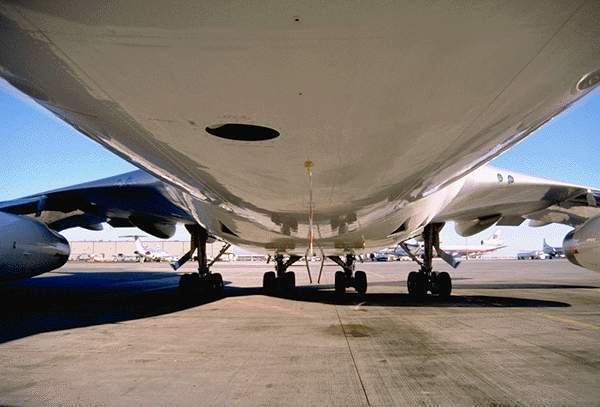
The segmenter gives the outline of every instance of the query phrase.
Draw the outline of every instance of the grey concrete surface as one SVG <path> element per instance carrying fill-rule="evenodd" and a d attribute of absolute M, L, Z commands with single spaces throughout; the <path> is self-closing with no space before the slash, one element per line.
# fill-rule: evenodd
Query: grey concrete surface
<path fill-rule="evenodd" d="M 467 261 L 453 273 L 454 295 L 449 300 L 416 302 L 406 295 L 405 281 L 408 272 L 415 268 L 410 262 L 360 264 L 371 282 L 365 298 L 351 293 L 338 301 L 331 287 L 335 266 L 327 265 L 322 286 L 302 286 L 293 298 L 267 297 L 258 289 L 264 271 L 271 270 L 270 266 L 253 264 L 217 264 L 226 282 L 225 298 L 215 300 L 183 299 L 177 295 L 177 276 L 164 264 L 73 264 L 33 279 L 0 287 L 0 405 L 200 405 L 204 406 L 291 405 L 305 406 L 468 405 L 600 405 L 600 274 L 579 269 L 562 260 L 546 261 Z M 308 284 L 304 266 L 294 266 L 298 283 Z M 313 264 L 313 276 L 319 268 Z"/>

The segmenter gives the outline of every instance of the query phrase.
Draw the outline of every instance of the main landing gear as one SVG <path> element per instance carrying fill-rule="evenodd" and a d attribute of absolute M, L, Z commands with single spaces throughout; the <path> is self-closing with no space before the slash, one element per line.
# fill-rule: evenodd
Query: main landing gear
<path fill-rule="evenodd" d="M 193 252 L 197 251 L 198 272 L 194 273 L 188 273 L 181 275 L 179 283 L 179 290 L 185 294 L 198 294 L 207 296 L 212 295 L 219 296 L 223 294 L 224 286 L 222 275 L 219 273 L 211 273 L 210 268 L 215 261 L 231 246 L 226 244 L 212 262 L 208 265 L 206 251 L 206 246 L 208 239 L 208 234 L 206 230 L 198 225 L 186 226 L 191 235 L 191 240 L 190 251 L 177 261 L 171 263 L 172 268 L 176 270 L 193 257 Z"/>
<path fill-rule="evenodd" d="M 330 259 L 340 266 L 344 270 L 335 272 L 335 290 L 336 294 L 344 294 L 347 287 L 354 287 L 357 293 L 362 295 L 366 293 L 367 289 L 367 279 L 365 271 L 358 271 L 354 272 L 355 256 L 350 254 L 346 256 L 346 261 L 342 260 L 339 256 L 329 256 Z"/>
<path fill-rule="evenodd" d="M 444 224 L 428 224 L 423 231 L 424 245 L 424 252 L 420 270 L 417 272 L 413 271 L 408 274 L 407 285 L 409 294 L 417 298 L 422 298 L 429 292 L 442 298 L 446 298 L 450 296 L 452 289 L 452 284 L 450 275 L 446 272 L 434 272 L 432 267 L 433 249 L 435 248 L 438 254 L 453 267 L 459 266 L 457 262 L 439 248 L 439 233 Z"/>
<path fill-rule="evenodd" d="M 278 292 L 284 294 L 291 294 L 295 289 L 295 273 L 286 270 L 289 269 L 287 268 L 302 258 L 299 256 L 291 255 L 286 261 L 282 254 L 277 254 L 274 259 L 275 261 L 275 272 L 272 271 L 264 273 L 263 278 L 263 288 L 266 293 L 270 294 L 274 294 Z"/>

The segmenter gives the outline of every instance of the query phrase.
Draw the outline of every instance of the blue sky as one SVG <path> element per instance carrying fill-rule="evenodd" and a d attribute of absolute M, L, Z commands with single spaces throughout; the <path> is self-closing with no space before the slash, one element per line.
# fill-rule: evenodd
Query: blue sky
<path fill-rule="evenodd" d="M 2 180 L 0 184 L 0 201 L 113 175 L 131 170 L 135 167 L 83 136 L 41 108 L 29 101 L 0 80 L 0 133 L 4 152 L 0 165 Z M 595 91 L 493 162 L 495 165 L 532 175 L 596 187 L 600 187 L 600 89 Z M 509 247 L 499 253 L 509 255 L 524 249 L 541 248 L 542 237 L 546 237 L 551 244 L 559 246 L 569 228 L 557 224 L 541 228 L 530 228 L 526 226 L 501 228 L 503 237 Z M 94 232 L 78 229 L 64 232 L 68 239 L 75 240 L 109 240 L 133 232 L 126 229 L 115 230 L 108 227 L 102 232 Z M 493 229 L 466 239 L 455 234 L 451 224 L 442 231 L 442 241 L 451 244 L 469 243 L 473 245 L 492 234 Z M 175 239 L 188 239 L 184 230 L 178 229 Z"/>

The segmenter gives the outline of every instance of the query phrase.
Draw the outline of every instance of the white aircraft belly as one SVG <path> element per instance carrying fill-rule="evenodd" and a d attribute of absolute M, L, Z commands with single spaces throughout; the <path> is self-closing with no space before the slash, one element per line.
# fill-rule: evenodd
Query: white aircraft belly
<path fill-rule="evenodd" d="M 95 12 L 95 3 L 80 2 L 67 6 L 57 1 L 37 6 L 3 5 L 0 61 L 2 76 L 88 135 L 126 158 L 191 193 L 198 218 L 219 233 L 219 219 L 238 235 L 223 237 L 238 243 L 266 248 L 297 250 L 305 246 L 308 233 L 309 183 L 305 162 L 312 161 L 313 205 L 320 243 L 331 250 L 386 245 L 417 230 L 441 205 L 418 200 L 445 186 L 515 143 L 585 93 L 573 90 L 581 76 L 600 67 L 600 6 L 595 1 L 580 6 L 560 1 L 464 4 L 444 2 L 438 4 L 267 2 L 256 4 L 188 1 L 176 8 L 159 1 L 143 2 L 142 6 L 127 1 Z M 275 129 L 282 135 L 274 140 L 255 142 L 224 140 L 206 133 L 205 127 L 225 123 L 255 124 Z M 387 237 L 411 215 L 410 231 Z"/>

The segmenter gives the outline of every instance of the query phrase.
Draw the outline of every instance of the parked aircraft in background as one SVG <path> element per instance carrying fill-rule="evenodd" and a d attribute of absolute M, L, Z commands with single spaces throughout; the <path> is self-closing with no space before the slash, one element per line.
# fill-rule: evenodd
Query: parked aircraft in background
<path fill-rule="evenodd" d="M 501 238 L 501 231 L 497 229 L 491 237 L 481 241 L 479 245 L 446 245 L 442 243 L 441 246 L 442 250 L 455 257 L 479 257 L 485 254 L 507 247 Z"/>
<path fill-rule="evenodd" d="M 385 262 L 394 260 L 398 259 L 395 248 L 386 248 L 376 252 L 371 256 L 371 260 L 381 262 Z"/>
<path fill-rule="evenodd" d="M 135 254 L 141 256 L 142 261 L 152 261 L 156 262 L 165 261 L 172 261 L 173 257 L 168 253 L 155 247 L 151 247 L 140 239 L 145 235 L 126 235 L 120 237 L 125 238 L 133 238 L 134 240 L 136 249 Z"/>
<path fill-rule="evenodd" d="M 527 251 L 519 252 L 517 255 L 517 259 L 520 260 L 542 260 L 550 258 L 548 254 L 547 254 L 542 250 L 533 250 L 531 251 Z"/>
<path fill-rule="evenodd" d="M 565 252 L 563 247 L 553 247 L 547 244 L 546 239 L 543 239 L 542 249 L 527 251 L 519 252 L 517 255 L 517 259 L 521 260 L 532 259 L 552 259 L 558 257 L 565 257 Z"/>
<path fill-rule="evenodd" d="M 485 240 L 481 240 L 480 245 L 448 245 L 440 243 L 441 251 L 455 258 L 462 257 L 479 257 L 484 254 L 489 253 L 507 247 L 500 237 L 501 231 L 497 229 L 491 237 Z M 414 255 L 421 255 L 424 246 L 422 242 L 417 241 L 413 242 L 403 242 L 403 244 L 399 244 L 392 248 L 383 249 L 374 253 L 372 259 L 378 261 L 387 261 L 391 259 L 402 259 L 410 257 L 409 251 Z"/>
<path fill-rule="evenodd" d="M 451 220 L 460 236 L 470 236 L 495 225 L 517 225 L 530 218 L 539 224 L 561 223 L 573 226 L 563 245 L 569 260 L 600 272 L 600 191 L 589 187 L 542 179 L 488 166 L 489 162 L 588 93 L 600 82 L 600 2 L 553 2 L 485 3 L 463 9 L 450 2 L 325 2 L 316 7 L 309 2 L 297 1 L 292 10 L 286 2 L 254 2 L 234 7 L 227 1 L 211 3 L 210 15 L 195 1 L 172 3 L 148 0 L 141 9 L 135 2 L 123 2 L 98 9 L 87 4 L 57 0 L 50 2 L 7 2 L 0 7 L 0 75 L 11 92 L 18 90 L 91 138 L 165 182 L 151 181 L 139 172 L 2 203 L 0 208 L 22 227 L 0 233 L 9 244 L 1 249 L 13 263 L 29 252 L 11 239 L 41 239 L 53 247 L 44 256 L 54 259 L 36 272 L 60 265 L 63 239 L 56 232 L 76 225 L 96 229 L 105 221 L 116 227 L 134 225 L 158 238 L 172 236 L 176 222 L 185 223 L 191 235 L 191 251 L 173 265 L 178 268 L 198 250 L 198 272 L 181 276 L 182 290 L 222 290 L 222 276 L 211 272 L 205 249 L 210 236 L 274 256 L 275 270 L 264 274 L 263 285 L 266 291 L 294 289 L 295 274 L 287 270 L 292 263 L 316 255 L 336 261 L 335 290 L 341 294 L 350 286 L 360 293 L 367 292 L 367 274 L 354 268 L 357 256 L 419 236 L 424 240 L 420 269 L 408 275 L 408 292 L 418 297 L 430 293 L 446 297 L 452 290 L 450 274 L 433 272 L 433 250 L 455 267 L 455 259 L 439 247 L 439 231 Z M 21 267 L 22 277 L 33 273 Z"/>
<path fill-rule="evenodd" d="M 564 251 L 562 247 L 554 247 L 547 244 L 546 239 L 544 239 L 543 242 L 543 252 L 549 256 L 551 258 L 560 257 L 564 257 Z"/>

